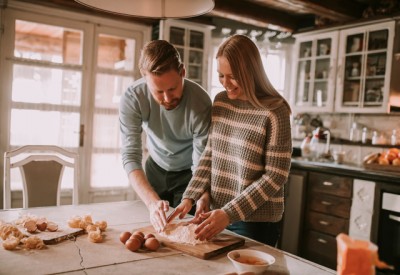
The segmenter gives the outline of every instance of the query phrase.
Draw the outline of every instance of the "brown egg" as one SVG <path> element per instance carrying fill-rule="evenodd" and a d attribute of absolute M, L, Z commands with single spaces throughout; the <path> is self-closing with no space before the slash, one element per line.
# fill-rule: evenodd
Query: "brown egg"
<path fill-rule="evenodd" d="M 130 238 L 131 239 L 133 239 L 134 238 L 139 240 L 141 245 L 143 245 L 145 241 L 144 237 L 142 235 L 138 234 L 132 234 Z"/>
<path fill-rule="evenodd" d="M 137 231 L 133 231 L 132 234 L 132 235 L 137 234 L 141 235 L 144 239 L 144 235 L 145 236 L 143 232 L 141 231 L 135 230 Z"/>
<path fill-rule="evenodd" d="M 153 233 L 149 233 L 145 235 L 144 238 L 145 240 L 149 238 L 155 238 L 155 235 L 151 234 Z"/>
<path fill-rule="evenodd" d="M 153 237 L 146 239 L 145 243 L 144 244 L 144 245 L 148 250 L 155 251 L 160 247 L 160 242 L 155 238 L 151 238 Z"/>
<path fill-rule="evenodd" d="M 139 240 L 135 238 L 131 238 L 127 240 L 125 244 L 126 248 L 133 252 L 137 251 L 141 246 L 141 244 Z"/>
<path fill-rule="evenodd" d="M 131 233 L 126 231 L 124 232 L 122 232 L 119 237 L 121 242 L 124 244 L 125 244 L 127 240 L 131 237 Z"/>

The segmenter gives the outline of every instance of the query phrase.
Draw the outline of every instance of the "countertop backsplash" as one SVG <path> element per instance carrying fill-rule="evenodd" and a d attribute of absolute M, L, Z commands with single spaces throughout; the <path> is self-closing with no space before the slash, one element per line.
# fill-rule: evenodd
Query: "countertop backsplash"
<path fill-rule="evenodd" d="M 305 116 L 310 120 L 316 118 L 322 122 L 322 127 L 328 129 L 331 133 L 330 152 L 339 151 L 344 151 L 345 155 L 344 162 L 357 165 L 362 165 L 363 159 L 368 153 L 376 153 L 385 151 L 391 144 L 391 137 L 393 130 L 397 130 L 397 145 L 394 147 L 400 147 L 400 114 L 394 114 L 371 115 L 361 114 L 300 114 Z M 296 130 L 296 122 L 294 118 L 292 127 L 293 131 L 293 146 L 300 148 L 303 138 Z M 371 145 L 374 130 L 385 144 L 379 145 Z M 326 139 L 321 139 L 318 145 L 318 153 L 326 151 Z M 315 129 L 314 126 L 306 125 L 306 134 L 311 136 L 311 131 Z M 356 127 L 356 133 L 351 136 L 355 139 L 350 142 L 350 131 L 352 127 Z M 362 136 L 363 128 L 366 128 L 366 143 L 362 144 Z"/>

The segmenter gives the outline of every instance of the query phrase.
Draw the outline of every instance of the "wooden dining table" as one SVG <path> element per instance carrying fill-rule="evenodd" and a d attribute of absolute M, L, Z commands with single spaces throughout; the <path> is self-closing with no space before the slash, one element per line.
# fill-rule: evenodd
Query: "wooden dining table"
<path fill-rule="evenodd" d="M 94 243 L 89 241 L 87 234 L 83 234 L 69 238 L 53 244 L 49 244 L 43 249 L 29 249 L 21 248 L 14 250 L 6 250 L 0 244 L 0 274 L 93 274 L 235 274 L 235 270 L 225 252 L 208 259 L 202 259 L 163 245 L 156 251 L 149 251 L 131 252 L 119 240 L 120 233 L 150 226 L 148 210 L 141 200 L 136 201 L 128 201 L 61 206 L 3 210 L 0 211 L 0 221 L 11 223 L 24 216 L 44 217 L 48 220 L 57 223 L 60 231 L 69 228 L 67 222 L 71 217 L 78 216 L 91 215 L 93 221 L 106 221 L 108 225 L 102 242 Z M 244 237 L 245 243 L 239 249 L 252 249 L 261 251 L 271 254 L 276 260 L 264 274 L 336 274 L 335 271 L 278 249 Z M 224 234 L 236 235 L 225 229 Z"/>

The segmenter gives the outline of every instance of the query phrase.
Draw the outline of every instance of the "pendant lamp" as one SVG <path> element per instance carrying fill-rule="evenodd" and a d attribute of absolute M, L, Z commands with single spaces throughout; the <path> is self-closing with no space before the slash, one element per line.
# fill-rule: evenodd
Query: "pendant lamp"
<path fill-rule="evenodd" d="M 214 0 L 75 0 L 75 1 L 88 7 L 107 12 L 128 16 L 161 19 L 170 18 L 186 18 L 198 16 L 206 13 L 210 11 L 214 8 Z"/>

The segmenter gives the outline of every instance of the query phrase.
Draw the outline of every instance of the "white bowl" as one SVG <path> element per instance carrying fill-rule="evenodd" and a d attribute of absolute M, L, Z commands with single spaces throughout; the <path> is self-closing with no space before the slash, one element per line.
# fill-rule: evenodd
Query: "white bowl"
<path fill-rule="evenodd" d="M 271 265 L 275 262 L 275 258 L 271 255 L 267 253 L 255 250 L 249 249 L 242 249 L 240 250 L 234 250 L 228 253 L 227 256 L 231 261 L 236 269 L 238 273 L 247 272 L 252 272 L 256 274 L 260 274 L 263 272 Z M 257 260 L 259 260 L 263 263 L 256 263 Z"/>

